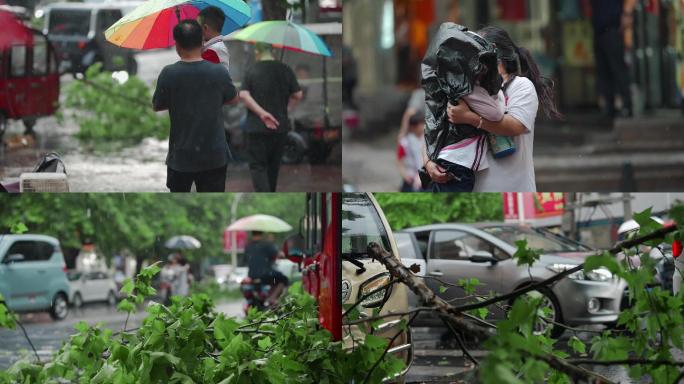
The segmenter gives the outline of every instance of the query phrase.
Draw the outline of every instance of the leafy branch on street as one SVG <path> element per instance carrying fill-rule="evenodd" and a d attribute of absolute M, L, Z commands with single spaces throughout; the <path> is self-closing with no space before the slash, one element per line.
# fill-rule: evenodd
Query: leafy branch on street
<path fill-rule="evenodd" d="M 77 137 L 88 142 L 99 143 L 108 143 L 111 147 L 111 142 L 136 143 L 145 138 L 150 137 L 161 139 L 168 137 L 169 131 L 169 123 L 168 118 L 153 111 L 151 101 L 151 93 L 149 87 L 136 76 L 130 76 L 125 82 L 121 83 L 113 77 L 111 72 L 103 71 L 99 63 L 89 67 L 82 79 L 78 79 L 66 85 L 64 91 L 66 95 L 64 106 L 71 109 L 70 115 L 80 127 Z"/>
<path fill-rule="evenodd" d="M 75 326 L 76 331 L 48 363 L 33 362 L 25 358 L 0 374 L 0 383 L 207 383 L 347 383 L 353 381 L 361 382 L 386 349 L 387 340 L 368 334 L 362 346 L 351 351 L 344 349 L 341 342 L 332 342 L 330 333 L 319 325 L 315 300 L 305 292 L 299 283 L 291 287 L 283 303 L 273 310 L 262 312 L 251 310 L 245 320 L 230 318 L 215 311 L 211 299 L 205 294 L 196 294 L 186 298 L 172 296 L 172 304 L 168 306 L 150 301 L 145 308 L 147 315 L 139 328 L 114 334 L 111 330 L 81 322 Z M 119 309 L 129 313 L 144 303 L 148 295 L 155 294 L 149 282 L 160 269 L 153 265 L 142 270 L 136 279 L 125 282 L 121 292 L 129 296 L 119 305 Z M 374 382 L 401 369 L 403 364 L 397 360 L 385 360 L 375 368 Z M 0 314 L 8 314 L 0 320 L 13 316 L 0 304 Z"/>
<path fill-rule="evenodd" d="M 394 256 L 375 243 L 368 244 L 368 253 L 370 257 L 381 262 L 391 273 L 393 280 L 404 284 L 419 297 L 422 306 L 409 312 L 433 311 L 441 317 L 458 337 L 474 336 L 481 340 L 488 353 L 485 359 L 472 368 L 482 383 L 519 383 L 534 382 L 565 383 L 581 381 L 596 383 L 612 383 L 609 379 L 592 370 L 593 365 L 627 365 L 631 376 L 637 380 L 645 378 L 657 383 L 678 383 L 682 378 L 681 369 L 684 363 L 675 359 L 672 350 L 684 348 L 684 299 L 682 294 L 675 295 L 653 286 L 655 262 L 647 253 L 640 253 L 640 246 L 655 246 L 684 238 L 684 230 L 675 225 L 664 227 L 651 219 L 650 210 L 635 215 L 635 219 L 640 225 L 639 235 L 623 242 L 608 251 L 587 258 L 583 263 L 556 274 L 548 279 L 530 284 L 507 294 L 484 298 L 472 294 L 476 281 L 459 281 L 465 295 L 476 299 L 457 306 L 442 299 L 417 276 Z M 535 331 L 535 324 L 549 321 L 542 307 L 542 296 L 529 294 L 542 290 L 575 273 L 588 273 L 597 269 L 607 269 L 614 278 L 626 281 L 629 287 L 629 306 L 620 313 L 617 323 L 618 328 L 600 331 L 590 340 L 590 347 L 574 335 L 568 342 L 571 353 L 560 349 L 558 339 L 551 337 L 551 326 L 541 333 Z M 478 317 L 468 316 L 467 312 L 489 307 L 499 303 L 510 303 L 506 318 L 496 323 L 495 327 L 480 324 Z M 533 265 L 539 258 L 539 250 L 531 249 L 524 241 L 518 243 L 518 250 L 514 257 L 520 265 Z M 671 208 L 670 216 L 677 223 L 684 222 L 684 205 Z M 633 268 L 627 256 L 620 262 L 615 256 L 619 253 L 640 257 L 641 267 Z M 352 322 L 375 322 L 383 316 L 374 316 Z M 440 290 L 453 289 L 454 283 L 446 283 Z M 464 344 L 459 342 L 465 356 L 469 354 Z"/>

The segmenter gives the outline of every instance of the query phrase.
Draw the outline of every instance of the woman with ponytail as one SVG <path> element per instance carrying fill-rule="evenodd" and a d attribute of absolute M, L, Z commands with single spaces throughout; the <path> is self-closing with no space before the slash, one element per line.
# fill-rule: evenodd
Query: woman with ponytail
<path fill-rule="evenodd" d="M 506 113 L 501 121 L 488 121 L 471 110 L 467 103 L 461 103 L 457 106 L 449 105 L 447 111 L 450 121 L 455 124 L 467 124 L 480 127 L 484 130 L 496 135 L 512 137 L 517 150 L 511 156 L 498 159 L 488 158 L 490 168 L 476 173 L 474 192 L 501 192 L 505 191 L 536 192 L 536 187 L 533 157 L 534 126 L 539 107 L 547 117 L 558 119 L 563 118 L 555 104 L 552 82 L 542 76 L 538 66 L 527 49 L 517 46 L 506 31 L 498 27 L 489 26 L 479 31 L 478 34 L 497 47 L 498 71 L 503 78 Z M 493 155 L 488 153 L 488 157 Z"/>

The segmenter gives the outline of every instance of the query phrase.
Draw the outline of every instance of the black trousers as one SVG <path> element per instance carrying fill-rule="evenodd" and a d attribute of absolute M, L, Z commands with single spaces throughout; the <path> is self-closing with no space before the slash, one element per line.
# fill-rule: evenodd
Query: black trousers
<path fill-rule="evenodd" d="M 254 188 L 256 192 L 276 192 L 279 171 L 282 157 L 286 142 L 287 134 L 278 132 L 279 133 L 264 132 L 266 133 L 250 133 L 246 134 L 246 148 L 249 164 L 250 172 Z"/>
<path fill-rule="evenodd" d="M 598 90 L 605 99 L 606 103 L 606 113 L 611 117 L 615 117 L 615 98 L 616 92 L 619 93 L 623 101 L 623 106 L 628 112 L 632 112 L 632 106 L 631 95 L 629 87 L 630 81 L 630 75 L 624 59 L 625 50 L 624 45 L 623 36 L 617 28 L 613 28 L 602 31 L 595 32 L 594 39 L 594 49 L 596 64 Z"/>
<path fill-rule="evenodd" d="M 167 167 L 167 186 L 171 192 L 190 192 L 193 183 L 195 183 L 197 192 L 225 192 L 226 174 L 227 165 L 222 166 L 222 167 L 204 171 L 192 172 L 185 172 L 177 171 Z"/>

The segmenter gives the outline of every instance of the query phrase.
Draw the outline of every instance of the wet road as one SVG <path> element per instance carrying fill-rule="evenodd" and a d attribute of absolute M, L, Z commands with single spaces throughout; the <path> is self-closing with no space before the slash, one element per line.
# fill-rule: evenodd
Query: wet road
<path fill-rule="evenodd" d="M 448 383 L 468 381 L 466 374 L 472 367 L 472 363 L 464 357 L 462 352 L 453 341 L 441 341 L 447 330 L 443 327 L 412 327 L 412 333 L 414 344 L 414 358 L 413 363 L 406 377 L 406 383 Z M 640 383 L 649 381 L 635 381 L 630 378 L 626 366 L 584 366 L 616 382 L 623 384 Z M 478 347 L 475 343 L 465 341 L 470 353 L 477 361 L 485 358 L 486 352 Z M 576 335 L 587 344 L 587 350 L 589 350 L 589 341 L 595 334 L 588 332 L 583 332 Z M 565 344 L 572 335 L 566 332 L 560 339 L 561 349 L 570 352 L 570 350 Z M 684 360 L 684 351 L 673 351 L 676 360 Z"/>
<path fill-rule="evenodd" d="M 111 329 L 116 332 L 122 329 L 126 319 L 126 315 L 109 306 L 102 304 L 93 304 L 80 309 L 72 308 L 68 316 L 64 321 L 54 322 L 47 313 L 22 314 L 20 318 L 28 334 L 37 350 L 41 360 L 48 360 L 60 347 L 63 341 L 68 339 L 69 335 L 74 334 L 74 325 L 80 321 L 84 321 L 91 325 L 101 322 L 103 327 Z M 4 370 L 22 357 L 35 358 L 31 348 L 18 326 L 16 330 L 0 329 L 0 370 Z M 216 309 L 228 316 L 243 316 L 242 301 L 218 303 Z M 126 329 L 138 327 L 147 312 L 141 311 L 131 315 Z"/>
<path fill-rule="evenodd" d="M 35 126 L 36 138 L 35 143 L 27 147 L 7 148 L 0 146 L 0 180 L 8 181 L 19 177 L 22 172 L 30 172 L 44 154 L 55 150 L 62 155 L 66 166 L 70 191 L 77 192 L 166 192 L 166 167 L 164 163 L 168 149 L 168 140 L 146 139 L 136 145 L 108 152 L 94 151 L 73 137 L 79 128 L 67 118 L 60 124 L 55 117 L 40 118 Z M 335 148 L 326 164 L 313 166 L 305 163 L 296 165 L 283 165 L 281 169 L 278 190 L 282 192 L 307 191 L 336 191 L 340 189 L 341 181 L 341 148 Z M 137 56 L 140 77 L 149 84 L 153 83 L 164 65 L 178 60 L 174 50 L 160 50 L 142 53 Z M 236 163 L 229 165 L 226 187 L 226 191 L 249 192 L 253 190 L 246 163 Z M 22 122 L 11 121 L 5 138 L 21 134 L 23 130 Z M 62 77 L 62 84 L 75 80 L 66 75 Z"/>

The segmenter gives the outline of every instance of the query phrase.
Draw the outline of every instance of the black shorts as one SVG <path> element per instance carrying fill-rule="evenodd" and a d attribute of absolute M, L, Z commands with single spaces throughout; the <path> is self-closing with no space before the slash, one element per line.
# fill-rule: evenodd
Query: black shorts
<path fill-rule="evenodd" d="M 210 170 L 194 172 L 183 172 L 167 167 L 167 186 L 171 192 L 190 192 L 193 183 L 195 184 L 197 192 L 225 192 L 226 172 L 227 166 L 224 166 Z"/>

